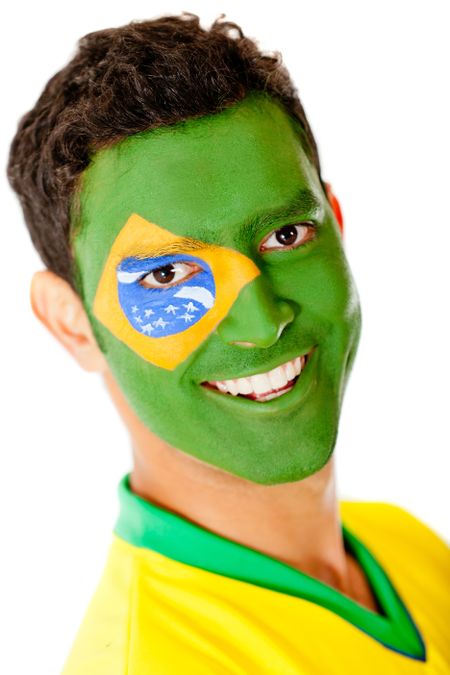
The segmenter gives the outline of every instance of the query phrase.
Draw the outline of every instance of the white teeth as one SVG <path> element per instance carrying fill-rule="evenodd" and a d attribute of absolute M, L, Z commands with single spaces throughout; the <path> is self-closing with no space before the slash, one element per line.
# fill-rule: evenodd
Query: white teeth
<path fill-rule="evenodd" d="M 267 401 L 281 396 L 288 391 L 293 388 L 293 384 L 292 384 L 289 389 L 283 390 L 283 392 L 270 392 L 261 396 L 259 396 L 257 400 L 261 402 Z"/>
<path fill-rule="evenodd" d="M 305 356 L 298 357 L 267 372 L 247 377 L 233 379 L 222 381 L 214 381 L 209 383 L 213 385 L 223 393 L 227 393 L 236 396 L 240 394 L 244 395 L 255 394 L 260 401 L 269 400 L 283 394 L 291 389 L 293 385 L 289 388 L 285 386 L 300 374 L 304 364 Z M 274 392 L 284 387 L 287 389 L 282 392 Z"/>
<path fill-rule="evenodd" d="M 283 366 L 288 380 L 294 379 L 296 375 L 294 366 L 292 362 L 289 362 Z"/>
<path fill-rule="evenodd" d="M 220 381 L 218 381 L 211 383 L 213 384 L 223 393 L 227 393 L 227 391 L 228 391 L 226 386 L 225 383 L 224 383 Z"/>
<path fill-rule="evenodd" d="M 272 386 L 270 382 L 269 378 L 267 374 L 256 374 L 258 375 L 251 376 L 250 379 L 253 389 L 254 393 L 258 394 L 262 394 L 268 392 L 272 390 Z"/>
<path fill-rule="evenodd" d="M 229 393 L 230 393 L 235 396 L 239 393 L 238 388 L 237 381 L 235 380 L 225 380 L 224 383 Z"/>
<path fill-rule="evenodd" d="M 282 387 L 287 384 L 288 378 L 285 371 L 283 367 L 278 367 L 268 372 L 268 376 L 271 383 L 271 389 L 277 389 Z"/>
<path fill-rule="evenodd" d="M 239 378 L 240 379 L 236 380 L 238 387 L 238 389 L 239 393 L 245 395 L 250 394 L 253 392 L 253 388 L 249 378 Z"/>

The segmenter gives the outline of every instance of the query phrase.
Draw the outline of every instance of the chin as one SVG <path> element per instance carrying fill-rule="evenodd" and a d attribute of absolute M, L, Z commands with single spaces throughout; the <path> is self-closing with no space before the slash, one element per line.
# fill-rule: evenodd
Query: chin
<path fill-rule="evenodd" d="M 320 471 L 329 461 L 335 448 L 337 437 L 337 418 L 333 425 L 323 423 L 319 425 L 312 420 L 313 433 L 309 433 L 309 428 L 303 428 L 303 432 L 298 431 L 283 437 L 279 436 L 273 443 L 257 444 L 253 438 L 246 443 L 242 438 L 238 455 L 231 458 L 224 449 L 223 461 L 218 462 L 203 458 L 201 459 L 234 475 L 254 483 L 268 486 L 300 481 Z M 252 462 L 248 461 L 248 457 L 252 457 Z"/>
<path fill-rule="evenodd" d="M 308 463 L 298 462 L 287 467 L 281 466 L 268 468 L 267 471 L 263 471 L 259 468 L 253 472 L 247 472 L 245 476 L 240 476 L 251 482 L 266 486 L 277 485 L 301 481 L 315 474 L 323 469 L 330 459 L 333 452 L 333 448 L 329 448 L 326 452 L 318 453 L 313 457 L 309 459 Z"/>

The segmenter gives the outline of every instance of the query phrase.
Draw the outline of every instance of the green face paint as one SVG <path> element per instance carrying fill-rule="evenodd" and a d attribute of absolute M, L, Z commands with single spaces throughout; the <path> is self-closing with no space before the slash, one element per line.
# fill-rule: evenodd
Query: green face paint
<path fill-rule="evenodd" d="M 320 469 L 330 457 L 336 440 L 341 403 L 361 332 L 359 300 L 342 246 L 340 231 L 316 173 L 301 145 L 301 131 L 279 103 L 255 92 L 223 112 L 136 135 L 97 153 L 84 174 L 80 199 L 80 227 L 73 243 L 81 293 L 95 335 L 114 376 L 131 407 L 148 428 L 171 445 L 231 473 L 264 485 L 300 480 Z M 188 251 L 187 262 L 192 255 L 202 265 L 205 250 L 226 258 L 228 267 L 218 266 L 211 256 L 204 270 L 212 275 L 208 289 L 222 295 L 223 304 L 213 323 L 205 324 L 214 308 L 197 321 L 197 337 L 173 364 L 163 359 L 191 338 L 195 327 L 169 336 L 175 346 L 156 359 L 144 335 L 131 327 L 133 306 L 125 317 L 127 305 L 118 303 L 115 276 L 120 263 L 127 283 L 135 267 L 123 267 L 133 253 L 140 259 L 154 255 L 152 227 L 170 240 L 193 239 L 198 249 Z M 204 387 L 201 382 L 222 381 L 263 373 L 309 352 L 306 366 L 288 393 L 262 402 Z M 101 320 L 93 308 L 100 289 L 104 299 Z M 120 327 L 114 330 L 107 314 L 114 307 Z M 149 230 L 148 236 L 129 224 L 137 221 Z"/>

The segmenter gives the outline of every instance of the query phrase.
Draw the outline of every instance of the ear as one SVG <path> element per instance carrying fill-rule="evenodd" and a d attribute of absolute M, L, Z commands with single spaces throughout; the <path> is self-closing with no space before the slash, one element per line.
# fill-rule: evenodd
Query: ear
<path fill-rule="evenodd" d="M 329 202 L 331 206 L 337 221 L 341 232 L 342 238 L 344 234 L 344 226 L 342 213 L 341 209 L 340 204 L 337 198 L 334 194 L 330 183 L 325 182 L 326 192 L 327 197 Z"/>
<path fill-rule="evenodd" d="M 69 352 L 84 370 L 105 373 L 108 369 L 106 361 L 93 335 L 89 321 L 80 298 L 72 288 L 68 282 L 49 270 L 37 271 L 33 276 L 30 291 L 30 301 L 34 314 Z"/>

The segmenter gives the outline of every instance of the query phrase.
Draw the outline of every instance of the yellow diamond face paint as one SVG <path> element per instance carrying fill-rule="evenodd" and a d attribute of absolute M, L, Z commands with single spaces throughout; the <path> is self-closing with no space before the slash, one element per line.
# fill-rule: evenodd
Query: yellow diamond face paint
<path fill-rule="evenodd" d="M 143 358 L 157 366 L 172 370 L 196 349 L 226 315 L 243 287 L 261 273 L 254 262 L 237 251 L 177 236 L 136 214 L 132 214 L 114 242 L 99 283 L 93 305 L 93 313 L 115 336 Z M 140 285 L 139 281 L 155 271 L 186 263 L 195 263 L 194 273 L 189 273 L 173 284 L 160 282 L 152 287 Z"/>

